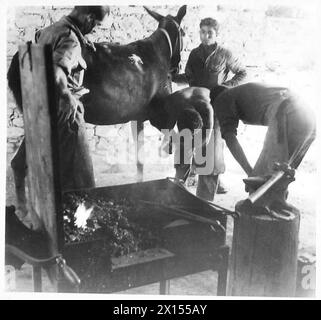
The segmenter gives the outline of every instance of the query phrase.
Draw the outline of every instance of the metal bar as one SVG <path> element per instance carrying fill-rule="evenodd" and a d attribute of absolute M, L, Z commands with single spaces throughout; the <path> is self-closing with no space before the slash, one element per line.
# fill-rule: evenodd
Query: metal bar
<path fill-rule="evenodd" d="M 42 268 L 39 266 L 33 266 L 32 271 L 33 269 L 33 282 L 34 292 L 42 292 Z"/>
<path fill-rule="evenodd" d="M 225 228 L 222 226 L 218 220 L 214 220 L 200 216 L 194 214 L 185 210 L 180 209 L 170 206 L 165 205 L 158 203 L 142 200 L 140 200 L 141 203 L 159 208 L 166 211 L 166 213 L 178 216 L 187 219 L 199 222 L 216 226 L 223 230 L 225 233 Z"/>
<path fill-rule="evenodd" d="M 137 167 L 137 179 L 138 183 L 143 181 L 143 177 L 144 165 L 142 156 L 144 152 L 144 122 L 142 121 L 132 121 L 131 124 L 132 133 L 135 145 L 136 169 Z"/>
<path fill-rule="evenodd" d="M 170 293 L 170 280 L 163 280 L 158 284 L 160 284 L 159 291 L 160 295 L 169 295 Z"/>

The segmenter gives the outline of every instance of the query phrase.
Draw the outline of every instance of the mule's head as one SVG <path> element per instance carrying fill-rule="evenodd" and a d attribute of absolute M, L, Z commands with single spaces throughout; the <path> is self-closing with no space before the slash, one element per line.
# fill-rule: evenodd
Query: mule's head
<path fill-rule="evenodd" d="M 181 53 L 183 46 L 183 42 L 182 37 L 184 36 L 184 32 L 180 26 L 181 22 L 184 17 L 186 13 L 186 5 L 180 7 L 176 16 L 169 15 L 165 16 L 162 15 L 145 7 L 144 7 L 147 12 L 155 19 L 159 22 L 158 28 L 164 30 L 168 35 L 170 40 L 171 52 L 171 57 L 170 73 L 177 73 L 179 70 L 179 65 L 181 58 Z"/>

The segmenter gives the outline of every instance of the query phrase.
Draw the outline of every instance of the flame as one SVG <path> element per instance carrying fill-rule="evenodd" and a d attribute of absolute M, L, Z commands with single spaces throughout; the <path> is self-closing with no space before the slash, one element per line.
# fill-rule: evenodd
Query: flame
<path fill-rule="evenodd" d="M 87 219 L 89 218 L 92 211 L 94 207 L 92 207 L 88 209 L 86 208 L 84 203 L 81 203 L 78 207 L 75 213 L 75 217 L 76 219 L 75 223 L 78 228 L 84 228 L 86 227 Z"/>

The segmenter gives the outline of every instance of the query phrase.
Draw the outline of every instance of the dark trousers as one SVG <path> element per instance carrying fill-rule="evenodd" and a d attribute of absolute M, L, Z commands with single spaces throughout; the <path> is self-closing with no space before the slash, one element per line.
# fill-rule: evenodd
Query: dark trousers
<path fill-rule="evenodd" d="M 58 121 L 59 150 L 60 162 L 60 172 L 62 191 L 85 188 L 91 188 L 95 186 L 93 165 L 90 153 L 85 124 L 83 110 L 78 110 L 77 113 L 75 122 L 71 123 L 69 120 L 65 121 Z"/>
<path fill-rule="evenodd" d="M 214 200 L 214 197 L 217 191 L 217 189 L 219 182 L 219 175 L 199 175 L 198 179 L 198 183 L 196 193 L 197 196 L 205 200 L 212 201 Z"/>
<path fill-rule="evenodd" d="M 213 201 L 216 193 L 219 181 L 219 174 L 224 173 L 225 169 L 224 155 L 223 151 L 224 145 L 223 139 L 222 139 L 219 125 L 218 121 L 215 117 L 214 122 L 214 127 L 207 146 L 208 148 L 208 153 L 206 157 L 206 161 L 214 164 L 214 168 L 210 174 L 206 175 L 199 174 L 197 190 L 196 195 L 201 198 L 209 201 Z M 190 164 L 179 163 L 181 164 L 175 164 L 176 174 L 176 178 L 186 181 L 190 171 Z M 194 165 L 197 167 L 200 165 L 196 164 Z M 183 159 L 182 155 L 179 159 Z"/>

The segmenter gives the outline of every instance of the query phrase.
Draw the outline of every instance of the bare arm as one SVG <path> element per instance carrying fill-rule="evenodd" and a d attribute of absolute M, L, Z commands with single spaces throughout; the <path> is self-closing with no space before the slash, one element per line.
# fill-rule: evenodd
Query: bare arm
<path fill-rule="evenodd" d="M 233 133 L 226 133 L 224 136 L 225 141 L 229 149 L 233 156 L 247 174 L 248 176 L 252 173 L 252 168 L 248 161 L 242 148 L 235 134 Z"/>
<path fill-rule="evenodd" d="M 64 100 L 63 107 L 64 105 L 64 109 L 59 111 L 61 118 L 61 120 L 65 121 L 71 117 L 72 123 L 75 119 L 77 110 L 80 105 L 77 100 L 73 96 L 68 87 L 67 77 L 64 71 L 60 66 L 56 65 L 55 68 L 55 80 L 57 91 L 58 94 L 60 98 Z"/>
<path fill-rule="evenodd" d="M 59 96 L 61 97 L 64 96 L 68 96 L 72 94 L 68 88 L 67 81 L 67 77 L 65 73 L 61 67 L 57 65 L 55 67 L 55 81 Z"/>
<path fill-rule="evenodd" d="M 62 103 L 59 103 L 60 110 L 59 111 L 59 120 L 67 121 L 68 120 L 74 121 L 78 110 L 83 111 L 81 103 L 76 99 L 70 90 L 69 85 L 69 80 L 67 77 L 71 74 L 73 69 L 80 65 L 84 69 L 86 68 L 85 63 L 82 58 L 81 53 L 81 46 L 75 33 L 71 32 L 61 34 L 53 52 L 53 57 L 55 69 L 55 82 L 58 95 Z"/>

